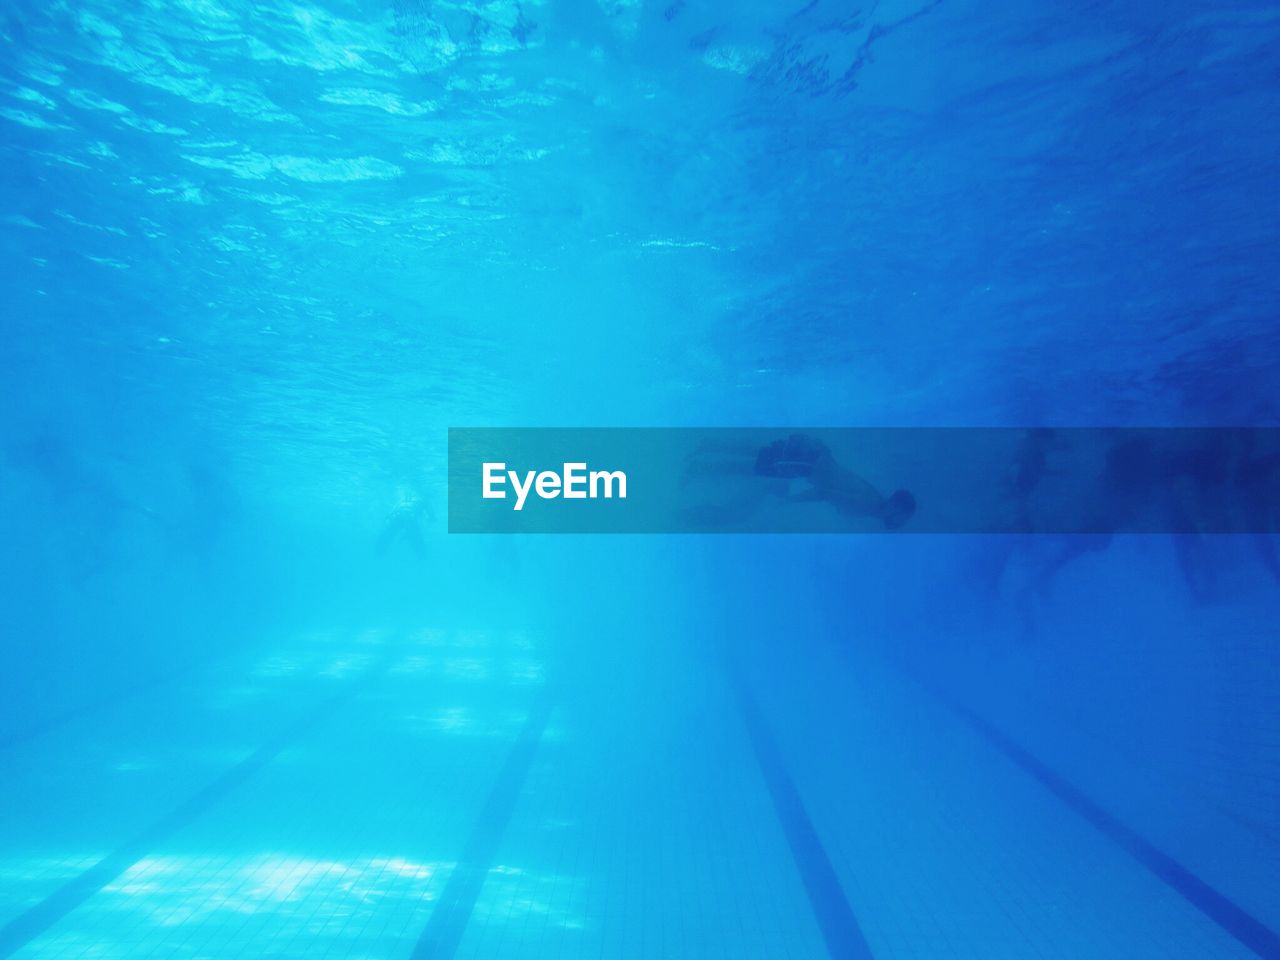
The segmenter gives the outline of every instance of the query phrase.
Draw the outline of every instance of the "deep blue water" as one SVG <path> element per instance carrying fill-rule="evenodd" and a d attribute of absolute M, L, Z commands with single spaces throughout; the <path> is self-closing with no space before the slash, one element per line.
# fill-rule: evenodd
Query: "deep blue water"
<path fill-rule="evenodd" d="M 12 1 L 0 21 L 0 957 L 671 958 L 1211 958 L 1280 956 L 1280 590 L 1255 537 L 1119 536 L 1054 568 L 1061 539 L 939 536 L 452 537 L 445 532 L 446 429 L 451 426 L 1269 426 L 1280 420 L 1280 3 L 897 1 L 854 3 L 537 2 Z"/>

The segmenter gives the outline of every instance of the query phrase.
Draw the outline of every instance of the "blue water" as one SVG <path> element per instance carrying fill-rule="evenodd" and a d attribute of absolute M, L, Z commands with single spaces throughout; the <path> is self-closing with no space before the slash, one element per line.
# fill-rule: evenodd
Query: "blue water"
<path fill-rule="evenodd" d="M 445 531 L 446 429 L 451 426 L 1275 425 L 1280 415 L 1280 3 L 880 1 L 864 5 L 623 0 L 8 2 L 0 12 L 0 957 L 234 957 L 469 958 L 1213 958 L 1280 956 L 1280 591 L 1253 539 L 1120 536 L 1045 576 L 1051 538 L 829 536 L 449 536 Z M 1213 575 L 1193 583 L 1180 565 L 1189 550 Z"/>

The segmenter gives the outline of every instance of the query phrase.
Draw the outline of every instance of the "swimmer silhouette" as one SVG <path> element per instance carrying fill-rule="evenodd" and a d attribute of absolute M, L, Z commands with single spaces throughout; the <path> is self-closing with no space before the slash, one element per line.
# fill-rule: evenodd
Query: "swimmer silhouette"
<path fill-rule="evenodd" d="M 1272 578 L 1280 583 L 1280 562 L 1273 539 L 1274 534 L 1280 531 L 1280 450 L 1258 450 L 1255 435 L 1249 431 L 1241 431 L 1238 451 L 1233 474 L 1233 481 L 1239 492 L 1243 514 L 1242 521 L 1244 528 L 1250 531 L 1259 559 Z"/>
<path fill-rule="evenodd" d="M 781 479 L 805 478 L 811 485 L 808 490 L 788 498 L 794 502 L 821 501 L 829 503 L 844 516 L 878 518 L 888 530 L 901 528 L 916 511 L 916 499 L 908 490 L 899 489 L 886 498 L 866 479 L 838 463 L 827 446 L 819 440 L 800 434 L 793 434 L 785 439 L 776 441 L 758 450 L 754 471 L 759 476 Z"/>
<path fill-rule="evenodd" d="M 415 559 L 421 560 L 426 557 L 426 547 L 422 527 L 423 522 L 430 519 L 431 511 L 425 498 L 412 494 L 405 494 L 389 515 L 378 538 L 376 549 L 377 555 L 386 555 L 400 545 Z"/>

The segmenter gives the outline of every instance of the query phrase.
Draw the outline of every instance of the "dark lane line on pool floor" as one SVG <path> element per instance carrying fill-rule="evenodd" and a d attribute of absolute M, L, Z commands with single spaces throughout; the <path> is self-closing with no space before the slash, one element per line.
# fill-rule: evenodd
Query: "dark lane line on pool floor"
<path fill-rule="evenodd" d="M 41 901 L 0 927 L 0 960 L 13 955 L 127 871 L 165 840 L 190 823 L 240 786 L 273 760 L 292 742 L 330 716 L 362 689 L 388 669 L 394 658 L 389 650 L 386 655 L 349 683 L 259 746 L 254 752 L 97 863 L 58 888 Z"/>
<path fill-rule="evenodd" d="M 1110 813 L 1078 787 L 1061 776 L 999 729 L 969 708 L 957 702 L 933 686 L 916 678 L 918 685 L 970 726 L 988 743 L 1173 890 L 1235 940 L 1265 960 L 1280 960 L 1280 935 L 1185 866 Z"/>
<path fill-rule="evenodd" d="M 736 670 L 730 669 L 730 676 L 753 750 L 825 943 L 831 960 L 874 960 L 858 921 L 780 753 L 754 699 Z"/>
<path fill-rule="evenodd" d="M 54 714 L 38 718 L 25 726 L 0 732 L 0 751 L 11 749 L 52 734 L 76 721 L 102 714 L 110 714 L 113 710 L 133 700 L 142 698 L 168 684 L 195 673 L 199 668 L 222 662 L 224 658 L 210 656 L 163 671 L 147 675 L 74 705 Z"/>
<path fill-rule="evenodd" d="M 516 740 L 513 744 L 465 844 L 461 855 L 449 878 L 411 955 L 411 960 L 453 960 L 495 858 L 551 714 L 553 706 L 551 695 L 545 694 L 534 703 Z"/>

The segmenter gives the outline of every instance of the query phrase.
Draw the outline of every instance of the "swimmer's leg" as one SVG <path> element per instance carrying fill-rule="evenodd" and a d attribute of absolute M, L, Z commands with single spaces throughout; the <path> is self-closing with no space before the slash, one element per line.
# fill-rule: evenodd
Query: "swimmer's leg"
<path fill-rule="evenodd" d="M 1208 603 L 1212 597 L 1214 581 L 1213 560 L 1201 535 L 1192 533 L 1173 534 L 1176 558 L 1183 580 L 1194 603 L 1201 605 Z"/>

